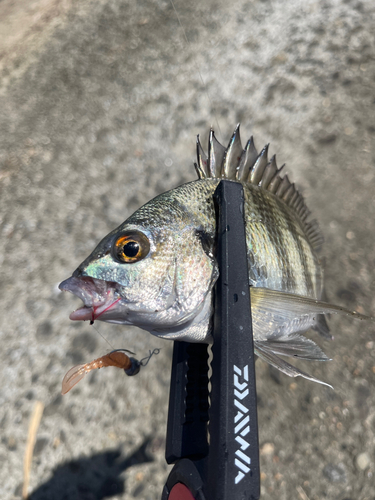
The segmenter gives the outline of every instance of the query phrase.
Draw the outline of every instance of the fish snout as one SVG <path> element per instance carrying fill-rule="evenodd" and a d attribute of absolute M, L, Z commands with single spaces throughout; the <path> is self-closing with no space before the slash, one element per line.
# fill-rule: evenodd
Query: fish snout
<path fill-rule="evenodd" d="M 105 281 L 99 280 L 89 277 L 79 277 L 73 276 L 59 284 L 59 288 L 60 290 L 69 292 L 81 299 L 86 306 L 90 308 L 93 304 L 98 305 L 106 301 L 107 284 Z"/>

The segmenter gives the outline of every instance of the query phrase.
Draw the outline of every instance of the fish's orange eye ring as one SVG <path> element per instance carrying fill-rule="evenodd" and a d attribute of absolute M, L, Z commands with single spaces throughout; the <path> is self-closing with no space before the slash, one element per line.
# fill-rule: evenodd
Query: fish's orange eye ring
<path fill-rule="evenodd" d="M 136 231 L 130 231 L 129 233 L 121 235 L 115 242 L 114 247 L 114 254 L 118 261 L 122 263 L 133 263 L 137 262 L 141 260 L 147 256 L 150 250 L 150 243 L 148 239 L 143 232 Z"/>

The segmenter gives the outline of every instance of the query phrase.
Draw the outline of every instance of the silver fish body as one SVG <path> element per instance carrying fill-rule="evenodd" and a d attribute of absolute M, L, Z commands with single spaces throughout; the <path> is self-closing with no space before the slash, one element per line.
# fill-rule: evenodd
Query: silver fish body
<path fill-rule="evenodd" d="M 266 146 L 258 156 L 252 138 L 242 150 L 238 126 L 226 148 L 220 145 L 211 131 L 207 157 L 197 139 L 197 169 L 199 180 L 178 187 L 158 196 L 139 209 L 121 225 L 106 236 L 69 279 L 60 284 L 60 289 L 74 293 L 82 299 L 85 305 L 70 315 L 73 320 L 101 320 L 114 323 L 135 325 L 161 338 L 210 343 L 213 309 L 213 288 L 218 276 L 218 267 L 215 259 L 216 237 L 216 222 L 213 194 L 222 177 L 242 184 L 244 189 L 244 210 L 255 347 L 258 355 L 287 374 L 316 380 L 283 360 L 278 355 L 324 360 L 328 359 L 318 346 L 300 334 L 312 327 L 329 337 L 328 328 L 321 315 L 330 312 L 357 315 L 341 308 L 320 302 L 323 286 L 323 274 L 317 251 L 322 241 L 316 222 L 308 222 L 309 212 L 301 196 L 287 177 L 281 176 L 274 157 L 268 162 Z"/>

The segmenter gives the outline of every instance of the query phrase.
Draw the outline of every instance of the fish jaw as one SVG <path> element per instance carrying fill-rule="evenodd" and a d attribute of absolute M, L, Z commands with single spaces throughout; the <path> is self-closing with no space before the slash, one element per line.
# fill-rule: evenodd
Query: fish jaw
<path fill-rule="evenodd" d="M 116 316 L 122 300 L 117 291 L 117 284 L 89 277 L 77 277 L 73 276 L 59 284 L 60 290 L 69 292 L 83 300 L 84 306 L 72 312 L 69 317 L 74 321 L 83 321 L 88 320 L 93 321 L 98 319 L 108 321 L 115 312 Z"/>
<path fill-rule="evenodd" d="M 59 286 L 60 290 L 71 293 L 83 301 L 84 306 L 70 313 L 70 319 L 74 321 L 93 321 L 97 320 L 117 324 L 137 326 L 160 338 L 210 343 L 212 339 L 211 335 L 212 297 L 212 288 L 218 274 L 214 271 L 211 284 L 207 293 L 202 296 L 201 302 L 191 309 L 183 307 L 177 299 L 156 311 L 155 303 L 147 304 L 129 301 L 123 296 L 126 292 L 122 286 L 114 282 L 110 282 L 86 276 L 73 276 L 62 282 Z"/>

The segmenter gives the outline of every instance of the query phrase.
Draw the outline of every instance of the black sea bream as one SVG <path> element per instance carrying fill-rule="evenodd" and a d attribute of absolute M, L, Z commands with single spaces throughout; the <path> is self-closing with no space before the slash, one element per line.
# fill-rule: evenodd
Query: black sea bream
<path fill-rule="evenodd" d="M 92 253 L 77 269 L 72 277 L 60 284 L 61 290 L 72 292 L 83 300 L 84 306 L 71 314 L 71 320 L 99 320 L 121 324 L 135 325 L 161 338 L 208 343 L 212 343 L 213 287 L 219 274 L 215 256 L 216 224 L 213 196 L 215 189 L 222 178 L 242 183 L 244 189 L 246 234 L 255 350 L 257 355 L 290 376 L 299 376 L 318 381 L 284 361 L 279 355 L 314 360 L 328 360 L 327 355 L 311 340 L 301 335 L 312 327 L 326 337 L 330 337 L 329 330 L 323 315 L 329 313 L 345 313 L 362 319 L 366 317 L 320 301 L 323 289 L 323 273 L 317 252 L 322 240 L 316 221 L 309 221 L 309 212 L 302 197 L 286 175 L 282 177 L 274 156 L 268 161 L 266 146 L 258 155 L 252 137 L 243 150 L 238 125 L 226 149 L 219 143 L 211 130 L 207 157 L 198 139 L 196 169 L 199 179 L 163 193 L 147 203 L 101 241 Z"/>

